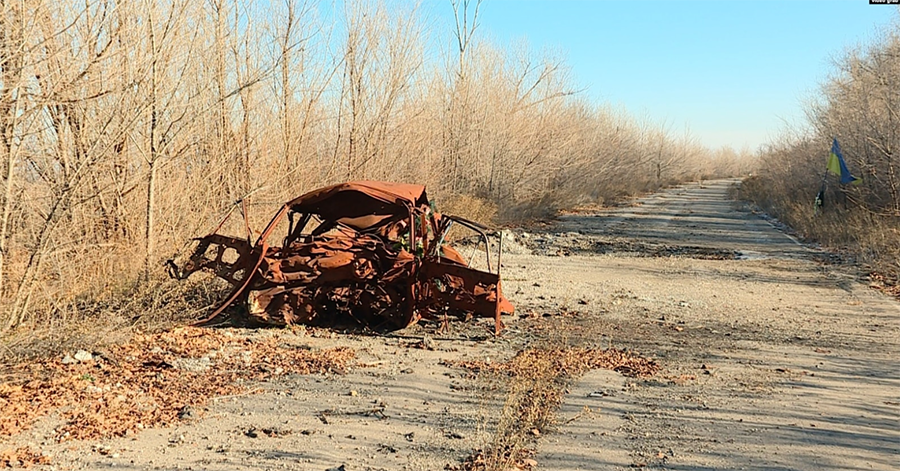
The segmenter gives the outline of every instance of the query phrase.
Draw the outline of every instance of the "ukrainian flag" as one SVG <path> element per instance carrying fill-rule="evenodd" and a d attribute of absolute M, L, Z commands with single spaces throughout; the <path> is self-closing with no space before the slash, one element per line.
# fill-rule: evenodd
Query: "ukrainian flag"
<path fill-rule="evenodd" d="M 827 170 L 833 174 L 840 176 L 840 180 L 841 184 L 851 183 L 855 185 L 861 183 L 861 179 L 851 175 L 847 167 L 841 152 L 840 147 L 836 138 L 834 138 L 832 147 L 827 164 Z"/>

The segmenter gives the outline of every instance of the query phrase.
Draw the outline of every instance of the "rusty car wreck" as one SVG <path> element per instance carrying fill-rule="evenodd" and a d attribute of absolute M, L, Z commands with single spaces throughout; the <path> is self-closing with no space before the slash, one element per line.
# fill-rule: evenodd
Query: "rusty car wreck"
<path fill-rule="evenodd" d="M 196 248 L 181 267 L 169 261 L 170 275 L 183 280 L 196 271 L 210 271 L 234 287 L 224 302 L 200 323 L 209 323 L 230 306 L 243 304 L 250 321 L 272 325 L 308 324 L 330 325 L 344 318 L 377 330 L 405 328 L 424 317 L 433 319 L 449 315 L 493 317 L 497 333 L 501 327 L 500 313 L 512 313 L 514 306 L 502 295 L 500 283 L 500 242 L 496 243 L 498 257 L 492 265 L 488 228 L 462 218 L 438 213 L 433 210 L 422 185 L 361 181 L 334 185 L 307 193 L 284 204 L 252 245 L 244 207 L 247 239 L 217 234 L 225 220 L 211 233 L 196 240 Z M 460 253 L 445 243 L 450 227 L 458 225 L 475 232 L 478 246 L 483 244 L 487 271 L 472 268 Z M 279 247 L 270 243 L 273 233 L 286 216 L 288 220 L 287 233 Z"/>

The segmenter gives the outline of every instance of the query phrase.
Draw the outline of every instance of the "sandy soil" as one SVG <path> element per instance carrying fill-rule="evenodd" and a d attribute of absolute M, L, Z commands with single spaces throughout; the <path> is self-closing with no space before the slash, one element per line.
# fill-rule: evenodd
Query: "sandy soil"
<path fill-rule="evenodd" d="M 559 413 L 559 425 L 535 441 L 537 469 L 809 470 L 838 469 L 898 469 L 900 462 L 900 304 L 863 285 L 854 267 L 831 264 L 828 256 L 791 238 L 770 222 L 727 199 L 729 180 L 672 188 L 616 210 L 566 216 L 544 229 L 512 230 L 503 243 L 504 290 L 519 309 L 501 338 L 492 337 L 488 320 L 452 324 L 448 334 L 429 324 L 382 337 L 316 330 L 282 331 L 234 331 L 251 338 L 279 335 L 284 342 L 315 349 L 343 345 L 358 350 L 359 364 L 344 375 L 290 376 L 250 387 L 252 394 L 221 398 L 171 428 L 146 430 L 133 436 L 94 442 L 53 442 L 53 417 L 17 437 L 0 439 L 0 446 L 31 444 L 52 458 L 51 469 L 152 469 L 443 470 L 489 442 L 504 400 L 502 385 L 446 365 L 448 360 L 503 360 L 529 345 L 542 343 L 628 348 L 657 359 L 662 372 L 648 379 L 626 378 L 612 371 L 592 371 L 570 386 Z"/>

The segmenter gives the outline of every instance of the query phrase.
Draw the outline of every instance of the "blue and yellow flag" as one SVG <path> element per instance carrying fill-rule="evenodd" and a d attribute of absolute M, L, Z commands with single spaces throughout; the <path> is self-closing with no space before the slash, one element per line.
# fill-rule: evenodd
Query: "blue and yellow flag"
<path fill-rule="evenodd" d="M 827 164 L 827 170 L 833 174 L 840 176 L 840 180 L 841 184 L 851 183 L 855 185 L 861 183 L 861 179 L 851 175 L 847 167 L 843 157 L 837 140 L 834 138 L 832 147 Z"/>

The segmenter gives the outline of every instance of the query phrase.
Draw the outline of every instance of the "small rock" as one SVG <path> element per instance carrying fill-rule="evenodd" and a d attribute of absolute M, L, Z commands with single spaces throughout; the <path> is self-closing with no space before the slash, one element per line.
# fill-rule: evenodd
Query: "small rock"
<path fill-rule="evenodd" d="M 379 447 L 379 451 L 381 451 L 387 453 L 397 453 L 398 449 L 390 445 L 384 444 L 380 444 Z"/>
<path fill-rule="evenodd" d="M 61 361 L 63 365 L 67 365 L 74 364 L 78 363 L 78 360 L 77 360 L 70 355 L 66 354 Z"/>
<path fill-rule="evenodd" d="M 466 438 L 461 434 L 457 432 L 452 432 L 447 435 L 447 437 L 453 439 L 462 439 Z"/>
<path fill-rule="evenodd" d="M 75 353 L 74 358 L 76 360 L 80 362 L 85 362 L 94 360 L 93 359 L 93 355 L 89 352 L 85 350 L 80 350 Z"/>
<path fill-rule="evenodd" d="M 177 358 L 171 362 L 176 369 L 193 372 L 204 372 L 210 369 L 212 363 L 209 357 L 205 356 L 198 358 Z"/>
<path fill-rule="evenodd" d="M 186 405 L 180 409 L 177 415 L 179 419 L 184 420 L 194 419 L 197 415 L 195 410 L 191 405 Z"/>
<path fill-rule="evenodd" d="M 331 468 L 329 468 L 324 471 L 346 471 L 345 465 L 343 464 L 337 467 Z"/>
<path fill-rule="evenodd" d="M 358 392 L 356 390 L 352 390 L 349 392 L 349 396 L 354 397 L 358 396 Z"/>
<path fill-rule="evenodd" d="M 269 437 L 275 438 L 280 437 L 284 437 L 284 436 L 292 434 L 292 430 L 275 427 L 269 428 L 263 428 L 262 433 Z"/>

